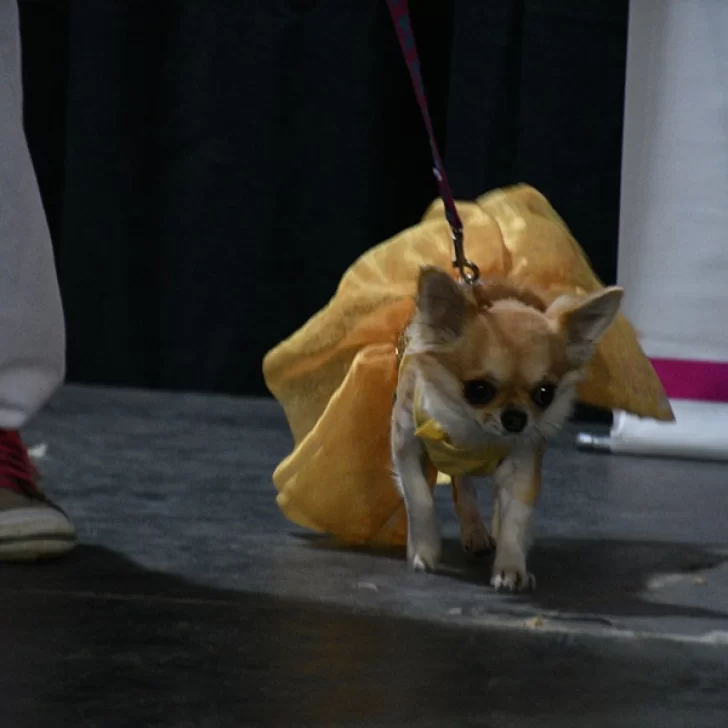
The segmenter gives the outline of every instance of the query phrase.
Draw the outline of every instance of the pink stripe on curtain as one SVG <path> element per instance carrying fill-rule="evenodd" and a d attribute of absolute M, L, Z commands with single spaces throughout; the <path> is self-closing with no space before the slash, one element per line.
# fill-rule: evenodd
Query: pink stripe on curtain
<path fill-rule="evenodd" d="M 728 402 L 728 363 L 657 358 L 651 361 L 670 399 L 694 400 L 708 402 Z"/>

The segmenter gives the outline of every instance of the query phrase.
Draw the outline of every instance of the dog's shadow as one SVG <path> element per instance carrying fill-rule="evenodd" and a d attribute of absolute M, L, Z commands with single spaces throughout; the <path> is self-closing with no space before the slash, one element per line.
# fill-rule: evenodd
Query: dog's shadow
<path fill-rule="evenodd" d="M 628 541 L 583 538 L 579 539 L 541 539 L 535 543 L 529 554 L 529 568 L 536 576 L 538 585 L 534 594 L 504 595 L 503 599 L 514 600 L 538 609 L 554 612 L 595 615 L 609 617 L 676 617 L 728 619 L 728 613 L 707 607 L 666 603 L 648 598 L 652 578 L 668 574 L 668 581 L 684 581 L 699 589 L 710 580 L 709 571 L 728 561 L 728 551 L 724 553 L 693 544 L 652 541 Z M 487 589 L 492 565 L 492 554 L 469 559 L 463 552 L 457 539 L 444 539 L 439 575 L 472 584 Z M 403 549 L 383 549 L 355 548 L 357 552 L 400 561 L 405 569 L 405 554 Z M 342 550 L 353 550 L 326 537 L 304 535 L 303 539 L 313 548 Z"/>

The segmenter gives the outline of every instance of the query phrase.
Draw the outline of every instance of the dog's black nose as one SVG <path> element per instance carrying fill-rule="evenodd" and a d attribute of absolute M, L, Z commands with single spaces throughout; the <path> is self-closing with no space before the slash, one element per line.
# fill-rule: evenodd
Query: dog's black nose
<path fill-rule="evenodd" d="M 523 431 L 526 426 L 528 417 L 524 411 L 519 409 L 506 409 L 501 414 L 501 423 L 505 430 L 511 433 L 518 433 Z"/>

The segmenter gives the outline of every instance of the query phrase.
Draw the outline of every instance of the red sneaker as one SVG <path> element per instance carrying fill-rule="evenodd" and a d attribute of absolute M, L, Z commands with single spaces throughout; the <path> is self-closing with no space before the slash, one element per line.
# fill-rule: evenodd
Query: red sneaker
<path fill-rule="evenodd" d="M 38 486 L 39 474 L 31 460 L 18 432 L 0 429 L 0 560 L 30 560 L 58 556 L 71 550 L 75 545 L 76 533 L 72 524 L 60 508 L 51 502 Z"/>

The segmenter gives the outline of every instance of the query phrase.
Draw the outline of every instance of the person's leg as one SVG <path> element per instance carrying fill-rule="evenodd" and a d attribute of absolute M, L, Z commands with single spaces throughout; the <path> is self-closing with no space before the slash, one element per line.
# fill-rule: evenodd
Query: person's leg
<path fill-rule="evenodd" d="M 68 551 L 74 545 L 75 531 L 65 515 L 47 500 L 36 484 L 37 477 L 18 432 L 46 402 L 62 381 L 65 373 L 65 328 L 50 236 L 23 128 L 22 92 L 18 11 L 16 0 L 0 0 L 0 559 L 51 556 Z"/>

